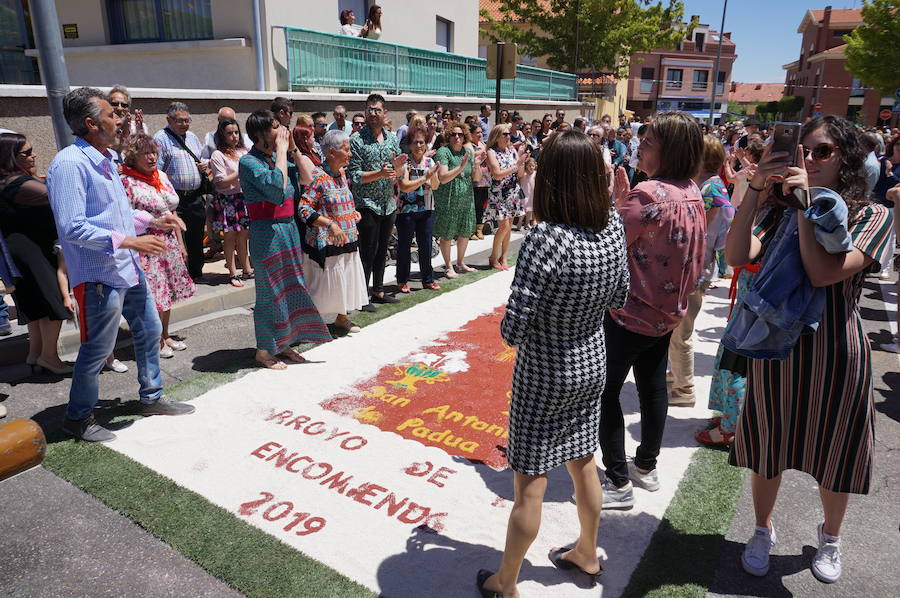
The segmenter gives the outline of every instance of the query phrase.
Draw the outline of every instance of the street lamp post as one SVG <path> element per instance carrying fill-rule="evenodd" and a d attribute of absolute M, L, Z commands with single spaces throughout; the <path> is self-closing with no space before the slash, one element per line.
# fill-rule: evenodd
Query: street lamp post
<path fill-rule="evenodd" d="M 31 0 L 31 14 L 39 61 L 41 78 L 45 85 L 52 119 L 57 148 L 61 149 L 73 143 L 73 137 L 64 117 L 62 103 L 63 99 L 70 89 L 56 7 L 54 0 Z"/>
<path fill-rule="evenodd" d="M 711 127 L 713 125 L 715 104 L 716 89 L 718 81 L 718 76 L 720 65 L 723 41 L 724 39 L 724 28 L 727 6 L 727 0 L 724 0 L 721 23 L 719 34 L 719 40 L 713 75 L 712 90 L 710 100 L 710 110 L 707 124 Z M 724 94 L 724 80 L 723 82 L 723 96 Z"/>

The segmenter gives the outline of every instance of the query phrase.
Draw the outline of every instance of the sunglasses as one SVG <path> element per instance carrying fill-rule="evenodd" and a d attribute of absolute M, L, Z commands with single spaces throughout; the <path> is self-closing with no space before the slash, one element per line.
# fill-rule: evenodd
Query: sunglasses
<path fill-rule="evenodd" d="M 458 132 L 452 132 L 447 134 L 450 137 L 464 137 L 464 133 Z"/>
<path fill-rule="evenodd" d="M 354 126 L 363 126 L 365 123 L 362 121 L 353 121 L 352 124 Z"/>
<path fill-rule="evenodd" d="M 588 136 L 591 137 L 602 138 L 603 136 L 603 135 L 596 133 L 588 133 Z"/>
<path fill-rule="evenodd" d="M 823 161 L 828 160 L 839 147 L 831 144 L 823 143 L 811 148 L 803 148 L 804 159 L 811 159 L 814 161 Z"/>
<path fill-rule="evenodd" d="M 110 102 L 110 105 L 114 107 L 128 108 L 131 105 L 127 102 L 116 102 L 112 101 L 114 102 Z"/>
<path fill-rule="evenodd" d="M 385 111 L 381 108 L 373 107 L 367 107 L 365 110 L 367 114 L 372 114 L 376 115 L 381 114 Z"/>
<path fill-rule="evenodd" d="M 511 136 L 511 133 L 508 131 L 501 133 L 501 137 L 502 136 L 508 137 Z"/>
<path fill-rule="evenodd" d="M 416 140 L 411 142 L 411 145 L 417 145 L 415 146 L 422 145 L 426 145 L 426 142 L 422 140 Z"/>
<path fill-rule="evenodd" d="M 33 148 L 31 147 L 29 148 L 18 152 L 18 154 L 27 157 L 29 157 L 33 155 Z"/>

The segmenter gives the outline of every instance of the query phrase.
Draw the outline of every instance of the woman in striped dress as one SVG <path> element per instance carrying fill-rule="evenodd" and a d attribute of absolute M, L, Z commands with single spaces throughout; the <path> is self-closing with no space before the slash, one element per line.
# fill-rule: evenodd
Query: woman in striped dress
<path fill-rule="evenodd" d="M 323 343 L 332 339 L 306 288 L 302 267 L 299 235 L 293 218 L 295 201 L 287 172 L 287 152 L 290 134 L 268 110 L 259 110 L 249 116 L 245 130 L 254 143 L 253 148 L 239 160 L 239 179 L 250 218 L 249 246 L 255 269 L 256 302 L 254 312 L 254 322 L 257 347 L 256 361 L 266 368 L 282 370 L 287 366 L 279 358 L 299 363 L 306 360 L 291 347 L 300 343 Z"/>
<path fill-rule="evenodd" d="M 802 470 L 817 479 L 825 519 L 818 527 L 818 547 L 811 569 L 820 582 L 835 582 L 841 574 L 839 534 L 850 493 L 868 494 L 872 467 L 874 434 L 873 387 L 869 344 L 861 323 L 858 303 L 866 270 L 880 257 L 888 238 L 892 217 L 885 207 L 868 202 L 863 168 L 864 152 L 856 129 L 844 119 L 828 115 L 808 122 L 802 127 L 795 168 L 787 166 L 789 156 L 768 146 L 734 220 L 726 245 L 726 261 L 734 267 L 746 265 L 764 253 L 765 239 L 776 232 L 780 219 L 752 231 L 753 215 L 768 176 L 784 182 L 785 187 L 817 191 L 817 186 L 833 190 L 843 196 L 849 210 L 848 230 L 854 247 L 848 253 L 830 254 L 817 242 L 811 221 L 799 216 L 799 246 L 805 272 L 813 286 L 825 288 L 827 302 L 816 332 L 801 336 L 786 360 L 749 359 L 746 402 L 739 421 L 730 460 L 733 465 L 752 468 L 752 488 L 757 527 L 742 556 L 742 566 L 751 575 L 764 576 L 769 570 L 769 552 L 776 539 L 772 516 L 783 470 Z M 762 255 L 763 261 L 778 257 Z"/>

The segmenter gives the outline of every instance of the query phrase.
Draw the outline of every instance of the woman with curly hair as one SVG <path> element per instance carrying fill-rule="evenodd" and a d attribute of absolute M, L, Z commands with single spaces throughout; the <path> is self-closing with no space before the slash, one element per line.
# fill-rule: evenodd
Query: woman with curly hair
<path fill-rule="evenodd" d="M 761 193 L 773 180 L 790 189 L 802 189 L 811 202 L 822 197 L 845 202 L 848 209 L 847 229 L 850 241 L 844 253 L 828 253 L 820 243 L 813 224 L 799 209 L 795 217 L 803 272 L 813 287 L 824 288 L 825 306 L 815 332 L 800 335 L 786 359 L 749 359 L 746 401 L 736 431 L 730 463 L 751 469 L 756 528 L 741 557 L 744 570 L 753 575 L 764 576 L 769 569 L 769 552 L 776 538 L 772 517 L 783 470 L 794 469 L 808 473 L 817 481 L 825 519 L 818 527 L 818 549 L 811 564 L 814 577 L 829 584 L 841 576 L 840 531 L 850 494 L 868 494 L 872 469 L 874 434 L 873 382 L 869 342 L 862 326 L 858 303 L 866 273 L 881 254 L 888 239 L 892 218 L 887 208 L 868 202 L 864 166 L 865 155 L 858 131 L 846 120 L 832 115 L 813 119 L 802 126 L 794 167 L 789 155 L 767 147 L 732 225 L 726 244 L 726 258 L 730 266 L 739 267 L 761 258 L 776 264 L 790 249 L 786 243 L 769 242 L 793 221 L 790 207 L 778 207 L 775 217 L 754 228 L 753 218 Z"/>

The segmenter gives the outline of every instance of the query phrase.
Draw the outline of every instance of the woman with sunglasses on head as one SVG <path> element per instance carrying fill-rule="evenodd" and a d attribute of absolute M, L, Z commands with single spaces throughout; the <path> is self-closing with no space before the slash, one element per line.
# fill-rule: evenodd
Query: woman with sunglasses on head
<path fill-rule="evenodd" d="M 26 362 L 33 370 L 38 366 L 56 374 L 70 374 L 74 368 L 61 360 L 57 351 L 57 343 L 62 323 L 71 317 L 59 288 L 57 277 L 57 257 L 54 249 L 57 233 L 45 183 L 36 177 L 36 153 L 24 135 L 13 133 L 0 134 L 0 231 L 5 239 L 13 261 L 21 276 L 16 281 L 15 290 L 11 294 L 17 308 L 18 322 L 28 326 L 29 349 Z"/>
<path fill-rule="evenodd" d="M 492 128 L 487 144 L 488 149 L 487 154 L 488 169 L 491 175 L 491 183 L 488 194 L 488 207 L 485 211 L 485 218 L 497 221 L 498 228 L 494 235 L 492 250 L 488 264 L 495 269 L 508 270 L 507 257 L 513 218 L 524 215 L 522 203 L 522 194 L 519 182 L 525 175 L 525 164 L 530 156 L 528 152 L 517 153 L 510 141 L 511 124 L 500 124 Z"/>
<path fill-rule="evenodd" d="M 476 153 L 464 145 L 470 142 L 468 130 L 463 124 L 452 122 L 445 129 L 447 144 L 438 150 L 433 159 L 439 166 L 437 174 L 440 186 L 434 193 L 435 214 L 434 235 L 438 237 L 447 278 L 456 278 L 460 275 L 454 270 L 451 258 L 451 243 L 455 238 L 457 251 L 457 269 L 462 273 L 470 272 L 474 270 L 465 264 L 464 258 L 469 238 L 475 231 L 475 217 L 473 183 L 481 179 L 481 169 L 475 166 L 485 158 L 481 152 Z"/>
<path fill-rule="evenodd" d="M 769 552 L 776 539 L 772 516 L 783 471 L 790 468 L 809 473 L 817 481 L 825 519 L 818 527 L 818 549 L 812 561 L 812 572 L 818 580 L 831 584 L 841 576 L 840 531 L 850 494 L 868 494 L 873 462 L 874 427 L 873 384 L 869 342 L 862 325 L 858 303 L 866 273 L 882 253 L 892 224 L 888 209 L 868 201 L 864 165 L 865 154 L 858 131 L 846 120 L 832 115 L 813 119 L 802 126 L 796 156 L 774 151 L 768 145 L 731 226 L 726 245 L 726 259 L 733 268 L 763 259 L 762 277 L 767 261 L 776 264 L 793 251 L 799 251 L 804 275 L 813 288 L 823 288 L 825 308 L 814 332 L 801 335 L 785 359 L 748 359 L 747 393 L 730 458 L 731 464 L 752 469 L 751 482 L 757 526 L 742 555 L 742 567 L 751 575 L 764 576 L 769 570 Z M 801 190 L 811 205 L 819 199 L 847 205 L 846 247 L 833 254 L 820 244 L 820 234 L 802 210 L 780 203 L 773 218 L 754 228 L 754 213 L 759 202 L 771 195 L 772 182 L 781 183 L 784 189 Z M 798 238 L 790 243 L 779 242 L 792 225 Z"/>

